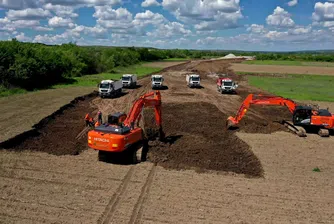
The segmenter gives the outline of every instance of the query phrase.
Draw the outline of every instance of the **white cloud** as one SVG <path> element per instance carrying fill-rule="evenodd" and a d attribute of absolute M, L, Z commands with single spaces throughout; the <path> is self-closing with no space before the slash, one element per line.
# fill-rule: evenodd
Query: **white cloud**
<path fill-rule="evenodd" d="M 78 14 L 73 12 L 74 10 L 74 8 L 69 6 L 55 5 L 49 3 L 45 5 L 44 4 L 44 9 L 46 9 L 54 12 L 57 16 L 64 17 L 78 17 Z"/>
<path fill-rule="evenodd" d="M 191 34 L 192 32 L 184 27 L 184 25 L 180 23 L 176 22 L 168 22 L 170 23 L 160 25 L 157 29 L 152 32 L 148 32 L 147 35 L 151 37 L 160 38 L 169 38 L 175 36 L 187 36 Z"/>
<path fill-rule="evenodd" d="M 312 31 L 312 27 L 310 26 L 308 27 L 296 27 L 288 30 L 288 33 L 294 35 L 298 35 L 307 34 L 311 32 Z"/>
<path fill-rule="evenodd" d="M 74 25 L 71 19 L 67 18 L 64 18 L 56 16 L 48 20 L 48 25 L 51 27 L 57 28 L 62 27 L 73 27 Z"/>
<path fill-rule="evenodd" d="M 298 4 L 298 0 L 292 0 L 288 2 L 288 4 L 290 7 L 294 6 Z"/>
<path fill-rule="evenodd" d="M 154 13 L 148 10 L 147 10 L 143 13 L 137 13 L 133 22 L 134 25 L 137 26 L 145 26 L 150 24 L 155 25 L 161 24 L 162 23 L 166 20 L 163 15 L 162 15 L 158 13 Z"/>
<path fill-rule="evenodd" d="M 37 20 L 44 19 L 52 15 L 51 14 L 48 10 L 46 10 L 39 8 L 34 9 L 32 8 L 26 8 L 28 9 L 18 10 L 10 10 L 6 13 L 7 17 L 11 20 L 18 20 L 22 19 L 29 20 Z"/>
<path fill-rule="evenodd" d="M 40 26 L 40 22 L 37 20 L 19 20 L 11 21 L 7 17 L 3 18 L 0 18 L 0 30 L 5 31 L 12 32 L 14 35 L 14 32 L 18 29 L 23 29 L 30 28 L 39 31 L 48 31 L 53 30 L 47 27 L 44 27 Z"/>
<path fill-rule="evenodd" d="M 100 6 L 96 6 L 95 8 L 95 12 L 93 15 L 93 17 L 97 18 L 99 20 L 120 20 L 131 21 L 132 19 L 132 14 L 125 8 L 119 8 L 116 10 L 109 6 L 103 6 L 105 7 Z"/>
<path fill-rule="evenodd" d="M 120 0 L 44 0 L 45 3 L 51 3 L 54 5 L 74 6 L 83 5 L 98 6 L 107 5 L 109 6 L 122 3 L 122 1 Z"/>
<path fill-rule="evenodd" d="M 320 22 L 329 21 L 334 21 L 334 3 L 326 2 L 325 3 L 317 2 L 314 7 L 315 12 L 312 15 L 313 20 L 316 21 Z"/>
<path fill-rule="evenodd" d="M 31 41 L 31 38 L 26 36 L 25 35 L 25 34 L 21 32 L 19 35 L 15 36 L 15 38 L 19 41 L 23 42 L 27 42 Z"/>
<path fill-rule="evenodd" d="M 196 24 L 196 29 L 202 30 L 219 29 L 224 29 L 234 27 L 236 28 L 238 20 L 242 18 L 241 10 L 239 4 L 241 0 L 185 0 L 181 1 L 177 0 L 163 0 L 162 4 L 164 8 L 174 14 L 178 20 L 188 23 Z"/>
<path fill-rule="evenodd" d="M 248 27 L 247 30 L 248 31 L 254 33 L 263 33 L 267 32 L 267 31 L 264 27 L 263 25 L 254 24 L 250 24 L 252 25 Z"/>
<path fill-rule="evenodd" d="M 16 9 L 14 10 L 29 8 L 34 8 L 38 7 L 39 1 L 40 0 L 0 0 L 0 8 L 5 9 Z"/>
<path fill-rule="evenodd" d="M 146 0 L 140 4 L 142 5 L 140 6 L 145 7 L 159 6 L 162 5 L 155 0 Z"/>
<path fill-rule="evenodd" d="M 286 11 L 282 8 L 278 6 L 274 11 L 273 14 L 269 15 L 266 20 L 267 24 L 272 26 L 287 27 L 293 27 L 295 24 L 293 20 L 291 19 L 291 15 Z"/>

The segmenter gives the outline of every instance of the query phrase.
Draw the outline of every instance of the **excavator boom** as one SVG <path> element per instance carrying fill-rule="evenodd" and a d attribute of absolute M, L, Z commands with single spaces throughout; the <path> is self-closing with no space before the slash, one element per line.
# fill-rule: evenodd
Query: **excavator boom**
<path fill-rule="evenodd" d="M 277 96 L 271 96 L 259 95 L 249 94 L 243 102 L 238 111 L 235 117 L 229 117 L 227 122 L 227 126 L 228 128 L 235 127 L 241 120 L 245 115 L 248 109 L 252 104 L 257 105 L 273 105 L 286 106 L 289 110 L 292 114 L 293 113 L 297 105 L 294 101 L 289 99 Z"/>

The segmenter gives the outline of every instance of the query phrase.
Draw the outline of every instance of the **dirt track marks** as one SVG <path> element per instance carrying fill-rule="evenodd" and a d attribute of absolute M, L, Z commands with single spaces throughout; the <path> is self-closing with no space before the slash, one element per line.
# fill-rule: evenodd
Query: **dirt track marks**
<path fill-rule="evenodd" d="M 102 215 L 98 221 L 99 224 L 105 224 L 110 223 L 113 217 L 119 203 L 131 179 L 131 177 L 133 174 L 135 168 L 132 166 L 127 173 L 124 178 L 122 182 L 111 199 Z"/>
<path fill-rule="evenodd" d="M 131 218 L 129 223 L 140 223 L 143 213 L 143 207 L 148 197 L 148 194 L 150 190 L 151 186 L 153 182 L 156 171 L 156 167 L 157 166 L 153 165 L 147 177 L 146 181 L 141 190 L 141 193 L 135 206 L 133 210 Z"/>

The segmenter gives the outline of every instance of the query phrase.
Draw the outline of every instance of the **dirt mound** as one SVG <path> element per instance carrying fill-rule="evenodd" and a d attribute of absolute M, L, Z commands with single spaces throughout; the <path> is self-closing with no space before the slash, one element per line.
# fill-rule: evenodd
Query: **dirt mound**
<path fill-rule="evenodd" d="M 0 148 L 17 151 L 28 150 L 45 152 L 56 155 L 77 155 L 83 150 L 87 149 L 87 146 L 84 129 L 85 129 L 84 117 L 86 112 L 92 112 L 96 109 L 90 103 L 92 99 L 96 97 L 96 94 L 92 94 L 77 98 L 70 103 L 64 106 L 51 115 L 45 118 L 35 125 L 33 130 L 24 133 L 0 144 Z"/>
<path fill-rule="evenodd" d="M 227 116 L 219 111 L 217 107 L 208 103 L 200 102 L 202 103 L 166 104 L 163 105 L 163 126 L 166 133 L 167 139 L 165 143 L 157 141 L 150 142 L 149 156 L 149 160 L 158 164 L 166 168 L 182 169 L 193 168 L 199 171 L 212 170 L 233 172 L 250 176 L 262 176 L 263 173 L 262 166 L 258 158 L 252 152 L 247 144 L 242 141 L 232 132 L 225 130 L 225 123 Z"/>

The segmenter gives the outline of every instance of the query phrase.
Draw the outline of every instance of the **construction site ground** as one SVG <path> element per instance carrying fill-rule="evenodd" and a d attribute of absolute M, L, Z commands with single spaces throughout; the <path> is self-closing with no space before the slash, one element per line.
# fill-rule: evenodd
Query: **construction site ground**
<path fill-rule="evenodd" d="M 169 88 L 162 91 L 164 128 L 168 138 L 163 144 L 157 141 L 150 142 L 150 149 L 147 162 L 134 165 L 119 165 L 97 161 L 97 152 L 86 147 L 86 136 L 83 121 L 85 113 L 101 110 L 104 114 L 129 110 L 134 100 L 151 89 L 149 77 L 139 80 L 140 88 L 129 90 L 122 97 L 115 99 L 102 99 L 92 96 L 77 100 L 73 105 L 56 114 L 38 126 L 36 133 L 26 135 L 4 145 L 7 149 L 0 151 L 0 223 L 334 223 L 334 150 L 334 136 L 322 138 L 315 134 L 310 134 L 305 138 L 301 138 L 287 131 L 274 121 L 281 118 L 288 119 L 290 115 L 286 108 L 268 108 L 260 107 L 251 109 L 236 131 L 225 131 L 225 121 L 229 115 L 234 115 L 246 95 L 251 92 L 256 94 L 259 90 L 249 86 L 240 76 L 233 76 L 240 84 L 239 95 L 222 95 L 217 92 L 215 84 L 215 73 L 224 73 L 229 70 L 225 61 L 203 62 L 197 61 L 183 64 L 164 69 L 165 84 Z M 186 87 L 185 74 L 196 71 L 202 75 L 202 89 L 190 89 Z M 334 103 L 320 103 L 327 106 L 334 112 Z M 313 168 L 319 168 L 321 172 L 314 172 Z"/>

